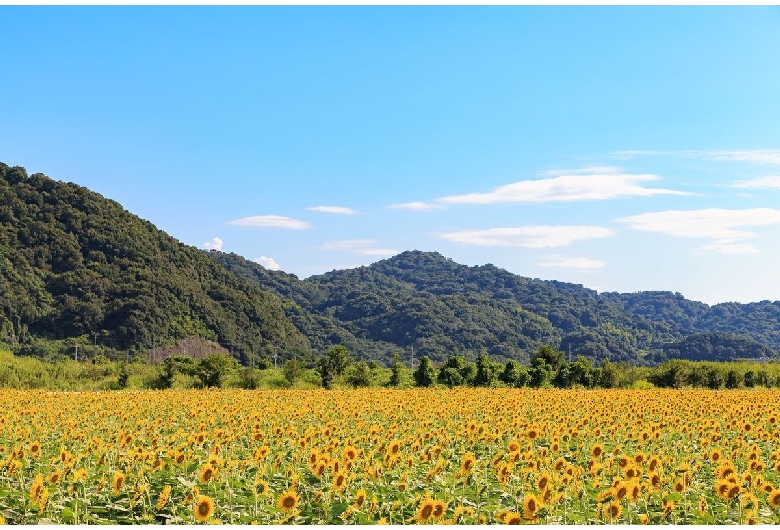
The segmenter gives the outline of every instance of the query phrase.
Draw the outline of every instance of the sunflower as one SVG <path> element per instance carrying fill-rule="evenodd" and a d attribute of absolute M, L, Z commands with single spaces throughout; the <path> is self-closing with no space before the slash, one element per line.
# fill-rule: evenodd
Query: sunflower
<path fill-rule="evenodd" d="M 730 483 L 730 486 L 727 493 L 727 497 L 730 501 L 731 500 L 735 498 L 740 494 L 741 490 L 740 486 L 738 484 Z"/>
<path fill-rule="evenodd" d="M 366 500 L 367 496 L 366 490 L 361 488 L 356 494 L 355 500 L 355 504 L 358 508 L 362 508 Z"/>
<path fill-rule="evenodd" d="M 297 507 L 299 500 L 298 494 L 293 490 L 289 490 L 285 492 L 278 498 L 277 505 L 282 511 L 291 511 Z"/>
<path fill-rule="evenodd" d="M 264 495 L 268 494 L 269 490 L 269 486 L 267 482 L 261 478 L 258 477 L 256 481 L 256 491 L 258 495 Z"/>
<path fill-rule="evenodd" d="M 319 452 L 315 449 L 313 449 L 309 454 L 307 459 L 310 467 L 313 468 L 317 463 L 320 457 L 320 456 Z"/>
<path fill-rule="evenodd" d="M 720 479 L 725 479 L 730 476 L 736 476 L 736 471 L 733 465 L 729 461 L 724 461 L 715 471 L 716 476 Z"/>
<path fill-rule="evenodd" d="M 356 459 L 358 454 L 357 450 L 355 447 L 351 446 L 347 446 L 344 450 L 343 455 L 344 460 L 347 460 L 352 461 Z"/>
<path fill-rule="evenodd" d="M 516 441 L 512 440 L 514 441 L 510 441 L 507 447 L 508 452 L 513 453 L 518 452 L 520 449 L 520 444 Z"/>
<path fill-rule="evenodd" d="M 767 502 L 771 507 L 775 509 L 780 507 L 780 489 L 774 489 L 767 495 Z"/>
<path fill-rule="evenodd" d="M 38 441 L 34 441 L 30 444 L 29 449 L 30 453 L 33 457 L 34 458 L 39 458 L 41 453 L 41 446 L 39 442 Z"/>
<path fill-rule="evenodd" d="M 522 518 L 520 513 L 514 512 L 509 512 L 505 515 L 505 519 L 504 523 L 508 525 L 520 525 L 522 522 Z"/>
<path fill-rule="evenodd" d="M 648 525 L 649 523 L 649 516 L 646 514 L 640 514 L 639 517 L 640 523 L 643 525 Z"/>
<path fill-rule="evenodd" d="M 33 506 L 37 504 L 41 496 L 44 489 L 44 485 L 43 476 L 39 473 L 32 482 L 30 488 L 29 494 L 32 501 Z"/>
<path fill-rule="evenodd" d="M 114 494 L 118 494 L 121 490 L 123 486 L 125 479 L 125 475 L 119 470 L 117 470 L 114 475 L 112 482 L 112 490 Z"/>
<path fill-rule="evenodd" d="M 414 518 L 417 522 L 422 524 L 427 522 L 433 515 L 435 506 L 434 502 L 431 498 L 426 496 L 421 501 Z"/>
<path fill-rule="evenodd" d="M 622 508 L 619 502 L 615 501 L 611 501 L 611 502 L 605 505 L 603 509 L 604 515 L 609 517 L 611 520 L 615 520 L 619 518 L 622 512 Z"/>
<path fill-rule="evenodd" d="M 539 503 L 536 497 L 532 494 L 527 494 L 523 500 L 523 517 L 526 519 L 531 520 L 535 519 L 539 507 Z"/>
<path fill-rule="evenodd" d="M 156 505 L 156 510 L 158 511 L 162 509 L 168 501 L 170 497 L 171 491 L 171 485 L 166 485 L 161 492 L 158 498 Z"/>
<path fill-rule="evenodd" d="M 55 470 L 49 475 L 48 479 L 49 483 L 53 485 L 57 483 L 61 478 L 62 474 L 59 470 Z"/>
<path fill-rule="evenodd" d="M 597 444 L 593 445 L 591 449 L 591 455 L 595 458 L 599 458 L 604 452 L 604 448 L 601 444 L 597 443 Z"/>
<path fill-rule="evenodd" d="M 44 488 L 40 497 L 39 502 L 39 514 L 43 513 L 46 507 L 50 494 L 49 490 Z M 0 522 L 0 526 L 4 523 Z M 0 521 L 2 518 L 0 515 Z"/>
<path fill-rule="evenodd" d="M 535 440 L 539 435 L 539 430 L 538 430 L 534 427 L 529 427 L 526 431 L 526 436 L 531 440 Z"/>
<path fill-rule="evenodd" d="M 464 454 L 464 455 L 461 461 L 460 472 L 465 475 L 469 475 L 473 471 L 476 460 L 475 456 L 472 452 L 468 452 Z"/>
<path fill-rule="evenodd" d="M 345 488 L 347 482 L 347 478 L 346 473 L 342 472 L 340 473 L 336 473 L 333 478 L 332 485 L 332 490 L 339 491 Z"/>
<path fill-rule="evenodd" d="M 433 518 L 439 520 L 437 519 L 441 519 L 446 511 L 447 503 L 441 500 L 435 500 L 434 503 Z"/>
<path fill-rule="evenodd" d="M 620 481 L 613 487 L 613 494 L 615 498 L 619 501 L 628 495 L 628 485 Z"/>
<path fill-rule="evenodd" d="M 648 464 L 648 470 L 652 472 L 661 467 L 661 462 L 659 457 L 655 455 L 654 455 L 649 459 Z"/>
<path fill-rule="evenodd" d="M 638 481 L 633 481 L 629 486 L 629 498 L 632 503 L 637 502 L 641 493 L 641 487 Z"/>
<path fill-rule="evenodd" d="M 86 480 L 88 476 L 86 471 L 82 468 L 74 472 L 73 477 L 73 483 L 86 481 Z"/>
<path fill-rule="evenodd" d="M 547 489 L 550 485 L 551 481 L 551 477 L 548 472 L 544 472 L 537 478 L 536 483 L 537 488 L 539 491 L 543 491 Z"/>
<path fill-rule="evenodd" d="M 195 505 L 194 511 L 196 520 L 200 522 L 204 522 L 208 520 L 213 516 L 215 507 L 214 502 L 210 497 L 206 496 L 200 496 L 197 501 Z"/>
<path fill-rule="evenodd" d="M 209 463 L 204 465 L 199 474 L 199 478 L 202 483 L 208 483 L 213 479 L 215 474 L 215 470 L 213 466 Z"/>

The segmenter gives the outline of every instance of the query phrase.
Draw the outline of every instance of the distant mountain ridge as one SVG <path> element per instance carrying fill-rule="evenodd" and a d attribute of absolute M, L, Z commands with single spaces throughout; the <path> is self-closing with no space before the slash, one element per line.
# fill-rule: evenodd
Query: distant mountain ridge
<path fill-rule="evenodd" d="M 709 336 L 712 360 L 721 359 L 725 353 L 736 358 L 773 356 L 780 347 L 780 302 L 745 304 L 726 303 L 713 306 L 685 299 L 680 293 L 658 292 L 624 294 L 599 292 L 574 284 L 525 278 L 491 265 L 467 267 L 434 252 L 408 251 L 368 266 L 330 272 L 302 280 L 280 271 L 270 271 L 237 255 L 211 251 L 207 254 L 242 278 L 293 299 L 301 311 L 328 318 L 331 323 L 363 341 L 381 341 L 385 347 L 392 346 L 440 361 L 454 353 L 471 354 L 483 350 L 495 358 L 526 360 L 541 343 L 551 343 L 574 356 L 581 354 L 593 359 L 647 363 L 661 362 L 668 351 L 686 356 L 687 348 L 669 348 L 693 334 Z M 732 322 L 728 315 L 739 315 Z"/>
<path fill-rule="evenodd" d="M 731 303 L 709 306 L 669 292 L 601 293 L 570 283 L 525 278 L 491 265 L 468 267 L 434 252 L 408 251 L 368 266 L 331 272 L 301 280 L 293 275 L 270 270 L 234 254 L 200 250 L 184 244 L 93 191 L 0 163 L 0 340 L 18 346 L 45 340 L 147 350 L 189 337 L 200 337 L 218 342 L 246 365 L 274 355 L 310 359 L 336 344 L 345 344 L 356 357 L 389 362 L 397 351 L 406 361 L 426 355 L 439 363 L 455 353 L 472 358 L 482 351 L 499 360 L 514 359 L 527 362 L 539 345 L 552 344 L 568 354 L 644 364 L 659 362 L 670 355 L 719 359 L 775 356 L 780 347 L 780 302 Z"/>

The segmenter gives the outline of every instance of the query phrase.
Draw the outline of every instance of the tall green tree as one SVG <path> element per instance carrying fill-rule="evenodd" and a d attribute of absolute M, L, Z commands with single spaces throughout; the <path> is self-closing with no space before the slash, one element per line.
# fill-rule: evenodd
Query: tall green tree
<path fill-rule="evenodd" d="M 419 365 L 413 374 L 416 386 L 421 387 L 429 387 L 435 384 L 437 374 L 435 369 L 432 364 L 431 360 L 426 356 L 422 356 L 419 360 Z"/>
<path fill-rule="evenodd" d="M 218 354 L 210 354 L 199 361 L 197 366 L 196 373 L 197 376 L 205 387 L 210 387 L 221 388 L 225 378 L 239 367 L 238 362 L 233 358 L 226 355 Z"/>
<path fill-rule="evenodd" d="M 465 357 L 461 355 L 454 355 L 449 357 L 443 365 L 439 369 L 437 379 L 438 382 L 451 388 L 455 386 L 466 385 L 472 384 L 476 375 L 477 371 L 476 365 L 467 361 Z"/>
<path fill-rule="evenodd" d="M 507 385 L 514 388 L 518 388 L 526 386 L 530 382 L 530 377 L 527 369 L 515 360 L 509 360 L 505 365 L 503 370 L 498 379 Z"/>
<path fill-rule="evenodd" d="M 484 354 L 477 355 L 476 364 L 476 374 L 474 378 L 474 386 L 485 387 L 489 387 L 496 386 L 498 380 L 496 367 L 488 357 Z"/>

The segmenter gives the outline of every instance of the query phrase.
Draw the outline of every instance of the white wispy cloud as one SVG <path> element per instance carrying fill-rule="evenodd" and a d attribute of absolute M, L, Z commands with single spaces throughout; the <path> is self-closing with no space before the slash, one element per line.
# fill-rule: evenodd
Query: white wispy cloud
<path fill-rule="evenodd" d="M 753 150 L 716 150 L 704 152 L 711 157 L 715 160 L 726 161 L 741 161 L 762 164 L 780 164 L 780 149 L 755 149 Z"/>
<path fill-rule="evenodd" d="M 355 215 L 361 212 L 348 207 L 338 206 L 316 206 L 306 208 L 307 210 L 328 213 L 346 215 Z"/>
<path fill-rule="evenodd" d="M 750 254 L 759 253 L 760 249 L 751 244 L 742 242 L 738 240 L 728 239 L 723 239 L 721 240 L 717 240 L 710 244 L 701 247 L 697 250 L 704 251 L 714 251 L 726 254 Z"/>
<path fill-rule="evenodd" d="M 648 197 L 659 195 L 693 195 L 690 193 L 671 189 L 644 187 L 642 183 L 660 180 L 659 176 L 651 174 L 629 174 L 607 171 L 602 167 L 598 173 L 561 175 L 553 178 L 521 181 L 499 187 L 490 192 L 448 196 L 436 199 L 437 202 L 447 204 L 471 204 L 480 205 L 500 203 L 529 203 L 562 202 L 597 200 L 605 200 L 635 196 Z"/>
<path fill-rule="evenodd" d="M 674 210 L 646 213 L 621 218 L 616 220 L 628 224 L 631 229 L 660 233 L 680 237 L 712 239 L 712 243 L 698 249 L 706 251 L 714 251 L 731 254 L 740 253 L 757 253 L 759 249 L 742 241 L 755 237 L 757 233 L 744 228 L 767 226 L 780 224 L 780 210 L 765 208 L 734 210 L 712 208 L 708 209 L 682 211 Z"/>
<path fill-rule="evenodd" d="M 203 247 L 204 249 L 221 251 L 224 241 L 218 237 L 214 237 L 212 241 L 208 241 L 203 243 Z"/>
<path fill-rule="evenodd" d="M 399 204 L 392 204 L 387 206 L 388 208 L 400 210 L 423 211 L 438 210 L 443 209 L 443 206 L 439 204 L 421 202 L 411 202 Z"/>
<path fill-rule="evenodd" d="M 683 158 L 700 158 L 718 161 L 739 162 L 746 162 L 760 164 L 780 165 L 780 149 L 747 149 L 745 150 L 687 150 L 665 151 L 641 150 L 622 150 L 611 153 L 611 158 L 621 160 L 626 160 L 643 156 L 667 156 Z"/>
<path fill-rule="evenodd" d="M 265 268 L 269 270 L 275 271 L 280 270 L 279 264 L 272 258 L 264 256 L 259 257 L 254 259 L 254 262 L 259 264 Z"/>
<path fill-rule="evenodd" d="M 571 268 L 585 270 L 590 270 L 602 268 L 606 266 L 606 262 L 598 260 L 582 257 L 548 256 L 544 261 L 535 263 L 537 266 L 546 267 Z"/>
<path fill-rule="evenodd" d="M 615 232 L 608 228 L 596 226 L 523 226 L 485 229 L 473 229 L 434 234 L 438 238 L 457 243 L 480 246 L 518 247 L 533 248 L 548 248 L 564 246 L 580 240 L 611 237 Z"/>
<path fill-rule="evenodd" d="M 736 188 L 753 189 L 780 189 L 780 176 L 766 176 L 760 178 L 737 181 L 731 185 Z"/>
<path fill-rule="evenodd" d="M 311 229 L 311 225 L 307 222 L 293 218 L 276 215 L 261 215 L 255 216 L 247 217 L 230 221 L 226 224 L 249 227 L 261 227 L 280 228 L 298 230 Z"/>
<path fill-rule="evenodd" d="M 325 250 L 351 250 L 360 249 L 376 245 L 376 241 L 372 239 L 351 239 L 349 240 L 340 240 L 330 241 L 320 246 L 319 248 Z"/>

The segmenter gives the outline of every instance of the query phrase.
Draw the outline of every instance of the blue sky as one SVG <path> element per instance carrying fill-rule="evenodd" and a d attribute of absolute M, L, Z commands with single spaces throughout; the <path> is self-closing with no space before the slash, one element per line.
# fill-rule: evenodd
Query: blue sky
<path fill-rule="evenodd" d="M 3 6 L 0 161 L 92 188 L 191 246 L 218 247 L 304 277 L 334 269 L 364 265 L 408 249 L 437 251 L 466 265 L 493 264 L 524 276 L 575 282 L 602 291 L 672 290 L 704 302 L 780 300 L 780 7 L 689 7 L 13 7 Z"/>

